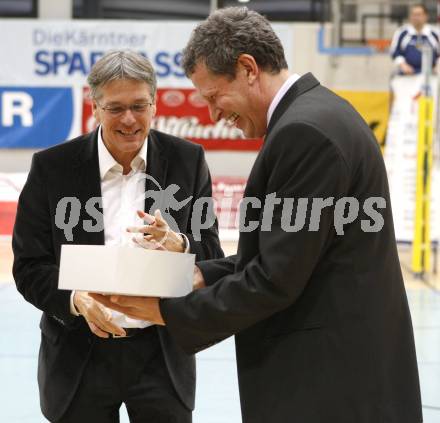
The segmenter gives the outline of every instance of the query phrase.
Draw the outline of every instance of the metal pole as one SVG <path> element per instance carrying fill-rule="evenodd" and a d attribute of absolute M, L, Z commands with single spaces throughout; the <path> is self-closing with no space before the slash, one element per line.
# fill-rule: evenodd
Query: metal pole
<path fill-rule="evenodd" d="M 434 150 L 437 154 L 435 155 L 440 159 L 440 75 L 438 67 L 436 67 L 437 73 L 437 96 L 435 104 L 435 114 L 436 112 L 435 121 L 436 122 L 435 129 L 435 137 Z M 437 0 L 437 30 L 440 26 L 440 0 Z"/>
<path fill-rule="evenodd" d="M 432 95 L 431 82 L 432 70 L 433 52 L 430 46 L 424 44 L 422 47 L 422 66 L 423 82 L 422 91 L 423 95 L 427 97 L 431 97 Z"/>
<path fill-rule="evenodd" d="M 332 41 L 332 47 L 341 47 L 341 33 L 342 15 L 341 11 L 342 7 L 342 0 L 332 0 L 332 20 L 333 24 Z"/>
<path fill-rule="evenodd" d="M 210 0 L 210 13 L 212 13 L 216 11 L 219 7 L 219 1 L 217 0 Z"/>
<path fill-rule="evenodd" d="M 415 276 L 422 278 L 426 276 L 431 269 L 431 237 L 430 233 L 431 219 L 430 213 L 431 209 L 431 185 L 432 163 L 433 120 L 433 102 L 431 85 L 432 65 L 432 57 L 433 53 L 431 47 L 427 45 L 423 45 L 422 50 L 422 69 L 423 79 L 422 94 L 419 100 L 419 113 L 417 151 L 416 195 L 414 233 L 412 267 Z"/>

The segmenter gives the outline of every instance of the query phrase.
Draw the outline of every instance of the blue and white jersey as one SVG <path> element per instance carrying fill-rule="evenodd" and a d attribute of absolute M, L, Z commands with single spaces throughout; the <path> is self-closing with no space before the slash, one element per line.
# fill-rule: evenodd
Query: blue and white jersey
<path fill-rule="evenodd" d="M 390 52 L 396 65 L 399 65 L 404 62 L 413 67 L 416 73 L 420 73 L 422 65 L 422 45 L 429 45 L 433 51 L 433 67 L 435 66 L 440 56 L 440 45 L 438 32 L 431 25 L 425 25 L 419 34 L 412 25 L 408 24 L 398 29 L 394 35 L 390 48 Z"/>

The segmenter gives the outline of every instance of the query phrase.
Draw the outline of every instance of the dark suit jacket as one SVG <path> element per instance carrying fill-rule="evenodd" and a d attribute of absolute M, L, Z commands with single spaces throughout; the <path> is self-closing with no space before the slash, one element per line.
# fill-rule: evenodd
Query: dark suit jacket
<path fill-rule="evenodd" d="M 295 83 L 279 103 L 270 122 L 264 144 L 253 166 L 245 191 L 245 197 L 255 197 L 263 201 L 268 193 L 276 193 L 278 198 L 310 199 L 305 229 L 294 232 L 284 231 L 281 226 L 283 204 L 275 206 L 271 231 L 261 229 L 240 234 L 237 256 L 199 263 L 209 286 L 182 298 L 161 300 L 160 306 L 169 331 L 186 352 L 197 352 L 235 333 L 239 385 L 243 419 L 247 423 L 414 423 L 422 421 L 418 375 L 411 320 L 397 253 L 386 172 L 380 151 L 374 136 L 364 121 L 349 104 L 322 86 L 310 73 Z M 309 231 L 311 198 L 352 197 L 360 201 L 359 218 L 344 227 L 345 235 L 336 235 L 333 206 L 322 209 L 319 230 Z M 378 232 L 363 232 L 360 221 L 373 225 L 361 206 L 368 197 L 384 197 L 387 207 L 379 211 L 385 226 Z M 262 209 L 248 207 L 247 218 L 262 223 Z M 296 211 L 294 207 L 292 215 L 292 226 Z"/>
<path fill-rule="evenodd" d="M 57 420 L 67 408 L 81 379 L 82 372 L 87 362 L 95 336 L 91 333 L 82 317 L 76 317 L 70 314 L 70 291 L 57 290 L 61 244 L 104 244 L 104 232 L 86 232 L 83 228 L 82 221 L 92 219 L 83 208 L 89 197 L 101 197 L 99 165 L 97 147 L 97 130 L 90 134 L 35 154 L 27 181 L 20 196 L 13 238 L 14 263 L 13 272 L 17 287 L 25 299 L 44 312 L 41 320 L 42 340 L 40 350 L 38 376 L 42 411 L 50 420 Z M 196 145 L 151 129 L 148 140 L 147 173 L 155 178 L 162 188 L 174 183 L 181 188 L 174 196 L 181 201 L 192 195 L 193 200 L 177 212 L 170 211 L 180 229 L 189 239 L 191 252 L 196 254 L 199 260 L 223 256 L 218 237 L 217 224 L 207 230 L 202 230 L 201 242 L 194 241 L 190 226 L 192 208 L 195 200 L 200 197 L 211 197 L 211 179 L 202 148 Z M 195 382 L 195 366 L 194 357 L 185 353 L 170 337 L 166 328 L 157 327 L 167 366 L 176 390 L 183 403 L 191 410 L 194 406 Z M 63 232 L 55 224 L 55 213 L 58 201 L 65 196 L 78 197 L 82 207 L 78 225 L 73 230 L 73 241 L 68 243 Z M 148 179 L 146 190 L 157 189 Z M 152 200 L 147 199 L 145 210 L 149 210 Z"/>

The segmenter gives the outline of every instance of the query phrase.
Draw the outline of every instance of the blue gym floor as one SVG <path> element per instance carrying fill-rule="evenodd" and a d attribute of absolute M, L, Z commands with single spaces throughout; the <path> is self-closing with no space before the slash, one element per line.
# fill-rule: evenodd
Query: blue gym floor
<path fill-rule="evenodd" d="M 37 356 L 40 334 L 38 326 L 40 312 L 25 302 L 15 289 L 15 285 L 11 283 L 0 283 L 0 422 L 9 423 L 38 423 L 46 421 L 40 413 L 36 378 Z M 197 358 L 198 370 L 197 395 L 196 410 L 194 414 L 194 423 L 240 423 L 240 414 L 233 341 L 231 338 L 199 354 Z M 422 392 L 424 419 L 424 423 L 440 423 L 440 294 L 420 284 L 417 288 L 408 288 L 408 295 L 411 307 L 415 332 Z M 121 422 L 129 423 L 125 410 L 121 408 Z"/>

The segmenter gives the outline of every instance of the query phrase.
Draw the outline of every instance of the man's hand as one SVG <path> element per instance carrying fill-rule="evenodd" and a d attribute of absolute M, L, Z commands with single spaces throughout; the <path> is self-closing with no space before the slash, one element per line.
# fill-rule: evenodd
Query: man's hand
<path fill-rule="evenodd" d="M 161 314 L 159 304 L 159 298 L 155 297 L 128 296 L 120 295 L 113 295 L 109 296 L 96 293 L 89 293 L 89 296 L 96 300 L 104 306 L 122 313 L 129 317 L 136 319 L 147 321 L 160 325 L 166 325 Z M 198 267 L 194 265 L 193 290 L 194 290 L 206 287 L 205 281 L 202 273 Z"/>
<path fill-rule="evenodd" d="M 110 333 L 116 334 L 121 336 L 125 336 L 125 331 L 120 327 L 111 322 L 112 317 L 111 312 L 98 302 L 93 299 L 90 293 L 84 292 L 76 291 L 73 298 L 74 305 L 80 314 L 84 317 L 92 332 L 99 337 L 104 338 L 108 338 Z"/>
<path fill-rule="evenodd" d="M 120 312 L 131 318 L 147 321 L 160 325 L 165 325 L 164 321 L 160 312 L 159 303 L 159 298 L 155 297 L 146 297 L 132 296 L 114 295 L 108 296 L 95 293 L 90 293 L 90 296 L 104 305 L 104 306 Z"/>
<path fill-rule="evenodd" d="M 414 68 L 412 66 L 405 62 L 402 62 L 400 65 L 400 70 L 404 73 L 402 74 L 409 75 L 413 75 L 415 72 Z"/>
<path fill-rule="evenodd" d="M 203 275 L 198 266 L 194 266 L 193 285 L 193 290 L 194 290 L 206 287 L 205 281 Z"/>
<path fill-rule="evenodd" d="M 185 243 L 181 235 L 171 230 L 165 220 L 162 216 L 160 211 L 156 209 L 154 216 L 151 215 L 142 211 L 137 211 L 139 217 L 143 219 L 148 225 L 140 227 L 133 227 L 127 228 L 128 232 L 145 234 L 142 239 L 137 238 L 133 238 L 134 242 L 147 249 L 157 249 L 178 252 L 184 252 L 185 250 L 184 245 Z"/>

